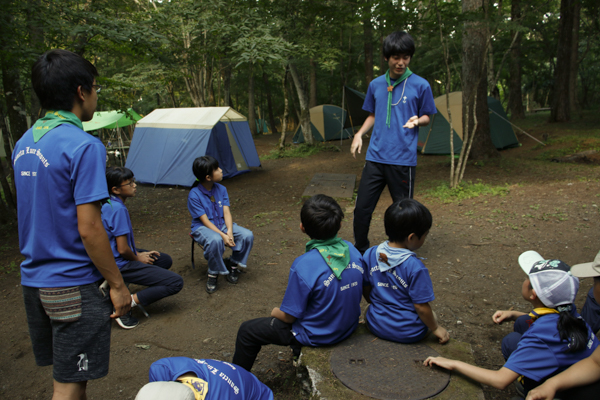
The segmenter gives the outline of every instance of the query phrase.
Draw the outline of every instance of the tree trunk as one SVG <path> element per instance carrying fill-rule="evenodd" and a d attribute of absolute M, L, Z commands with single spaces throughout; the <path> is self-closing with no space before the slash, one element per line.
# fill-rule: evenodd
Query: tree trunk
<path fill-rule="evenodd" d="M 213 69 L 212 60 L 209 67 L 208 63 L 207 62 L 206 69 L 206 76 L 205 85 L 206 89 L 205 91 L 206 95 L 203 97 L 207 98 L 207 105 L 210 106 L 215 106 L 215 98 L 213 82 L 212 75 Z"/>
<path fill-rule="evenodd" d="M 232 106 L 230 90 L 231 86 L 231 67 L 228 63 L 226 66 L 222 67 L 223 90 L 223 106 Z"/>
<path fill-rule="evenodd" d="M 3 137 L 4 149 L 6 154 L 7 166 L 8 171 L 5 171 L 2 165 L 2 161 L 0 159 L 0 178 L 3 191 L 5 195 L 4 201 L 9 210 L 13 212 L 15 220 L 17 215 L 16 198 L 16 190 L 14 176 L 14 171 L 12 167 L 12 161 L 11 149 L 9 143 L 9 135 L 4 120 L 4 115 L 0 112 L 0 131 Z M 7 177 L 11 178 L 9 183 Z"/>
<path fill-rule="evenodd" d="M 488 32 L 483 21 L 466 21 L 462 42 L 462 77 L 463 89 L 462 93 L 463 113 L 463 138 L 474 133 L 474 140 L 470 154 L 465 155 L 476 160 L 492 158 L 501 156 L 491 141 L 487 99 L 487 76 L 486 63 Z M 482 0 L 463 0 L 462 5 L 463 12 L 477 11 L 482 10 L 483 4 Z M 478 115 L 473 115 L 474 110 Z M 477 104 L 473 104 L 476 98 Z M 475 124 L 477 128 L 474 132 Z M 463 141 L 463 146 L 467 144 Z M 477 124 L 474 123 L 477 118 Z"/>
<path fill-rule="evenodd" d="M 371 0 L 366 0 L 363 9 L 363 31 L 364 35 L 363 39 L 364 43 L 364 58 L 365 77 L 366 83 L 365 90 L 369 85 L 373 78 L 373 26 L 371 20 Z"/>
<path fill-rule="evenodd" d="M 26 12 L 27 14 L 27 28 L 29 32 L 30 44 L 31 48 L 35 53 L 40 54 L 43 52 L 44 44 L 43 30 L 39 21 L 40 16 L 44 14 L 41 10 L 40 0 L 29 0 Z M 32 125 L 40 116 L 41 108 L 39 100 L 32 87 L 29 91 L 29 95 L 31 104 L 30 112 Z"/>
<path fill-rule="evenodd" d="M 579 0 L 561 0 L 560 15 L 560 24 L 558 36 L 558 44 L 551 110 L 550 122 L 565 122 L 570 120 L 570 92 L 571 63 L 573 40 L 573 35 L 574 13 L 576 8 L 575 4 Z"/>
<path fill-rule="evenodd" d="M 523 107 L 522 88 L 522 72 L 520 60 L 521 50 L 521 35 L 519 34 L 515 40 L 510 51 L 509 68 L 509 90 L 508 109 L 512 119 L 525 119 L 525 112 Z M 521 0 L 512 0 L 511 9 L 511 21 L 520 23 L 521 17 Z M 511 32 L 511 35 L 515 35 L 516 32 Z"/>
<path fill-rule="evenodd" d="M 569 93 L 569 106 L 572 113 L 576 111 L 578 107 L 577 94 L 577 82 L 579 58 L 579 32 L 581 8 L 581 2 L 576 0 L 574 5 L 573 20 L 573 33 L 571 49 L 571 63 L 569 81 L 570 92 Z"/>
<path fill-rule="evenodd" d="M 273 112 L 273 108 L 270 88 L 268 76 L 263 70 L 263 79 L 266 96 L 267 100 L 267 104 L 269 119 L 269 123 L 271 127 L 271 134 L 277 134 L 277 129 L 275 124 L 275 120 Z M 284 100 L 287 101 L 287 99 Z M 285 92 L 284 95 L 285 97 Z"/>
<path fill-rule="evenodd" d="M 285 148 L 285 138 L 287 125 L 287 121 L 289 113 L 289 106 L 287 89 L 288 69 L 286 65 L 282 84 L 283 88 L 284 106 L 284 110 L 281 129 L 281 134 L 279 142 L 279 149 L 282 150 Z"/>
<path fill-rule="evenodd" d="M 250 130 L 253 136 L 257 135 L 255 112 L 255 104 L 254 87 L 253 64 L 250 63 L 249 65 L 248 94 L 248 122 L 250 126 Z"/>
<path fill-rule="evenodd" d="M 10 127 L 10 133 L 13 144 L 20 139 L 27 129 L 26 114 L 26 106 L 24 94 L 21 87 L 18 65 L 13 62 L 10 66 L 7 60 L 3 60 L 2 73 L 3 86 Z"/>
<path fill-rule="evenodd" d="M 317 106 L 318 105 L 317 100 L 317 86 L 316 65 L 315 60 L 311 58 L 310 61 L 310 95 L 309 108 L 312 108 Z"/>
<path fill-rule="evenodd" d="M 309 102 L 304 89 L 303 84 L 299 76 L 295 65 L 290 63 L 290 70 L 293 81 L 298 95 L 298 99 L 300 104 L 300 123 L 302 130 L 304 138 L 305 143 L 313 146 L 314 142 L 310 125 L 310 119 Z"/>

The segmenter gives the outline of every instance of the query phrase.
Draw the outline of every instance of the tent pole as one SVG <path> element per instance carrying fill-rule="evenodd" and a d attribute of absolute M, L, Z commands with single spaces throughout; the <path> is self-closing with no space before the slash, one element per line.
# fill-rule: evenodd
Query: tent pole
<path fill-rule="evenodd" d="M 518 129 L 534 140 L 541 144 L 545 146 L 546 144 L 540 141 L 525 131 L 521 128 L 515 125 L 506 119 L 504 118 L 496 112 L 494 110 L 490 109 L 490 111 L 491 111 L 499 117 L 504 120 L 510 124 L 514 127 Z"/>
<path fill-rule="evenodd" d="M 342 95 L 342 114 L 341 123 L 340 142 L 340 148 L 341 148 L 343 144 L 344 124 L 344 118 L 343 118 L 345 110 L 344 108 L 345 100 L 345 85 L 343 86 Z"/>

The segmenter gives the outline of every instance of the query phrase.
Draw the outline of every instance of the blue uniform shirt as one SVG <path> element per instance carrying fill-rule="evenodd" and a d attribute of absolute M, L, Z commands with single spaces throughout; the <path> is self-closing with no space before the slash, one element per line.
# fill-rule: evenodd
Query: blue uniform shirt
<path fill-rule="evenodd" d="M 297 318 L 292 327 L 297 340 L 303 345 L 316 346 L 335 344 L 349 336 L 356 329 L 361 312 L 360 305 L 362 294 L 362 275 L 364 271 L 363 262 L 360 254 L 351 243 L 346 242 L 349 246 L 351 260 L 348 266 L 341 275 L 341 280 L 337 279 L 317 249 L 313 249 L 296 259 L 290 269 L 288 284 L 280 309 L 284 312 Z"/>
<path fill-rule="evenodd" d="M 386 126 L 388 92 L 385 74 L 373 80 L 369 85 L 362 109 L 375 115 L 373 131 L 366 155 L 366 160 L 379 163 L 404 166 L 416 166 L 417 160 L 418 127 L 412 129 L 402 128 L 412 116 L 432 115 L 437 112 L 430 86 L 427 81 L 416 74 L 412 74 L 404 81 L 398 84 L 392 92 L 392 101 L 390 127 Z"/>
<path fill-rule="evenodd" d="M 223 206 L 230 206 L 227 190 L 223 185 L 214 182 L 212 192 L 219 211 L 218 215 L 215 214 L 213 203 L 209 197 L 202 193 L 198 187 L 191 188 L 188 198 L 188 208 L 192 218 L 191 231 L 193 232 L 199 227 L 203 225 L 200 219 L 201 216 L 206 214 L 208 219 L 219 229 L 222 229 L 224 224 L 223 215 Z"/>
<path fill-rule="evenodd" d="M 135 254 L 137 254 L 133 234 L 133 230 L 132 225 L 128 211 L 122 200 L 114 196 L 110 196 L 111 203 L 105 203 L 102 207 L 102 221 L 107 232 L 115 260 L 118 267 L 121 268 L 131 261 L 123 258 L 119 253 L 117 245 L 116 238 L 120 236 L 126 236 L 128 245 Z"/>
<path fill-rule="evenodd" d="M 427 303 L 435 299 L 432 283 L 429 272 L 422 262 L 415 256 L 411 256 L 401 264 L 383 272 L 379 271 L 377 260 L 377 245 L 367 250 L 364 255 L 366 270 L 364 276 L 364 284 L 372 287 L 370 297 L 372 302 L 368 308 L 366 318 L 369 328 L 376 336 L 388 340 L 403 343 L 411 343 L 422 339 L 426 333 L 428 328 L 419 317 L 413 305 Z"/>
<path fill-rule="evenodd" d="M 149 375 L 150 382 L 163 381 L 174 381 L 180 376 L 186 373 L 191 372 L 208 383 L 208 392 L 205 400 L 243 400 L 247 399 L 258 400 L 273 400 L 273 394 L 271 390 L 256 378 L 253 374 L 234 364 L 210 359 L 193 359 L 185 357 L 172 357 L 158 360 L 151 365 Z"/>
<path fill-rule="evenodd" d="M 568 343 L 560 339 L 557 327 L 558 314 L 547 314 L 538 318 L 521 337 L 516 349 L 509 357 L 504 366 L 509 369 L 532 380 L 539 382 L 556 373 L 560 373 L 575 363 L 590 356 L 598 345 L 598 341 L 588 325 L 588 341 L 584 350 L 576 353 L 568 352 Z M 574 316 L 580 316 L 575 311 Z"/>
<path fill-rule="evenodd" d="M 19 238 L 20 249 L 25 258 L 21 266 L 21 283 L 25 286 L 41 288 L 46 287 L 64 287 L 88 284 L 99 280 L 103 277 L 93 264 L 84 247 L 78 229 L 77 206 L 102 200 L 108 197 L 105 173 L 106 150 L 103 144 L 96 138 L 73 125 L 63 124 L 51 130 L 35 144 L 32 131 L 28 130 L 16 144 L 12 156 L 17 194 Z"/>

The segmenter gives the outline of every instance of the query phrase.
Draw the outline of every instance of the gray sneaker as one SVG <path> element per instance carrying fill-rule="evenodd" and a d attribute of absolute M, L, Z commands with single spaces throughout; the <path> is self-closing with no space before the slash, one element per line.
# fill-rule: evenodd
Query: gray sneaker
<path fill-rule="evenodd" d="M 124 329 L 132 329 L 136 327 L 139 323 L 139 322 L 134 316 L 133 318 L 132 314 L 130 310 L 128 313 L 120 317 L 116 318 L 116 322 Z"/>

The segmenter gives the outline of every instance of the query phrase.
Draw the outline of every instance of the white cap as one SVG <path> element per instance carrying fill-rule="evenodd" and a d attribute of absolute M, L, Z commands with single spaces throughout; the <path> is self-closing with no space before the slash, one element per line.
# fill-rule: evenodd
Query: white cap
<path fill-rule="evenodd" d="M 159 382 L 152 382 L 145 385 L 138 393 L 135 400 L 195 400 L 195 396 L 192 390 L 187 386 L 179 382 L 169 381 L 161 381 Z"/>

